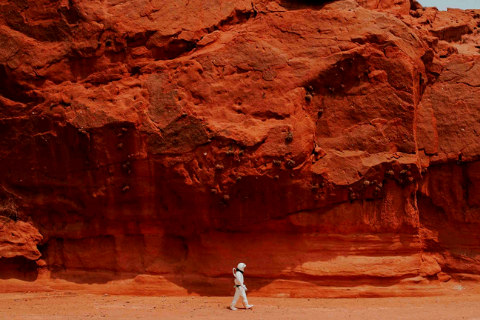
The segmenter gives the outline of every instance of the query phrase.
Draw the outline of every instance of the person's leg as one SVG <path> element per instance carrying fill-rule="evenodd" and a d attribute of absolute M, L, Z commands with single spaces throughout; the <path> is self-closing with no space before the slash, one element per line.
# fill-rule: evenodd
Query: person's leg
<path fill-rule="evenodd" d="M 235 306 L 241 294 L 239 289 L 238 286 L 235 290 L 235 294 L 234 295 L 233 300 L 230 307 L 232 310 L 236 310 Z"/>
<path fill-rule="evenodd" d="M 245 290 L 244 288 L 240 287 L 239 290 L 240 288 L 239 292 L 240 290 L 240 294 L 242 297 L 243 302 L 242 300 L 242 302 L 245 308 L 248 309 L 252 307 L 253 307 L 253 305 L 249 305 L 248 302 Z"/>

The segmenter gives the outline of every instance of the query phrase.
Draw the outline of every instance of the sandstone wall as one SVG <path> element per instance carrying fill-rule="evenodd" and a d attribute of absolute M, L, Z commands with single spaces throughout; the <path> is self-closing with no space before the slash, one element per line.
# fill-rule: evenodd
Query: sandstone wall
<path fill-rule="evenodd" d="M 228 1 L 193 0 L 187 1 L 50 1 L 0 0 L 0 274 L 2 291 L 14 278 L 59 289 L 71 286 L 117 284 L 116 291 L 152 294 L 229 294 L 231 290 L 231 268 L 241 261 L 247 264 L 249 291 L 259 295 L 322 296 L 424 295 L 438 292 L 440 280 L 477 280 L 480 273 L 480 165 L 480 51 L 480 11 L 439 11 L 406 1 Z"/>

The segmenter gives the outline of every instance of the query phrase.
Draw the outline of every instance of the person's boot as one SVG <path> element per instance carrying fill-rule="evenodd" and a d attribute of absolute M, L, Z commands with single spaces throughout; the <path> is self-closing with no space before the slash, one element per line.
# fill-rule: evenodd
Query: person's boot
<path fill-rule="evenodd" d="M 230 309 L 233 311 L 239 310 L 234 306 L 233 305 L 229 307 L 231 308 Z"/>
<path fill-rule="evenodd" d="M 254 305 L 250 305 L 248 304 L 244 307 L 247 309 L 251 309 Z"/>

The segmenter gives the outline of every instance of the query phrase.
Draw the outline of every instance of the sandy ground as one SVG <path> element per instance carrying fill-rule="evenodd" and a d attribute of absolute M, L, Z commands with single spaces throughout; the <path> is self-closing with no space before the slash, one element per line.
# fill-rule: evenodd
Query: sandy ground
<path fill-rule="evenodd" d="M 58 293 L 20 293 L 0 294 L 0 320 L 48 320 L 107 319 L 123 320 L 138 319 L 254 319 L 260 320 L 279 319 L 350 319 L 386 320 L 403 319 L 441 320 L 446 319 L 458 320 L 463 319 L 480 320 L 480 295 L 472 295 L 462 294 L 446 297 L 345 299 L 295 299 L 273 298 L 252 298 L 250 302 L 256 305 L 253 310 L 240 309 L 234 312 L 226 309 L 232 299 L 228 297 L 153 297 L 80 294 L 68 292 Z"/>

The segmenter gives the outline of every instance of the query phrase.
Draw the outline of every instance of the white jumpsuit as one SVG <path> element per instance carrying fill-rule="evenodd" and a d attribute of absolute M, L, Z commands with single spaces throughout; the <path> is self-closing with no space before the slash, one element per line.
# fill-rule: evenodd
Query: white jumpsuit
<path fill-rule="evenodd" d="M 247 288 L 244 284 L 244 278 L 242 272 L 241 272 L 237 270 L 235 273 L 235 294 L 233 300 L 231 304 L 231 308 L 234 308 L 240 296 L 242 297 L 243 301 L 242 300 L 244 307 L 245 307 L 249 306 L 248 301 L 246 296 L 246 292 Z"/>

